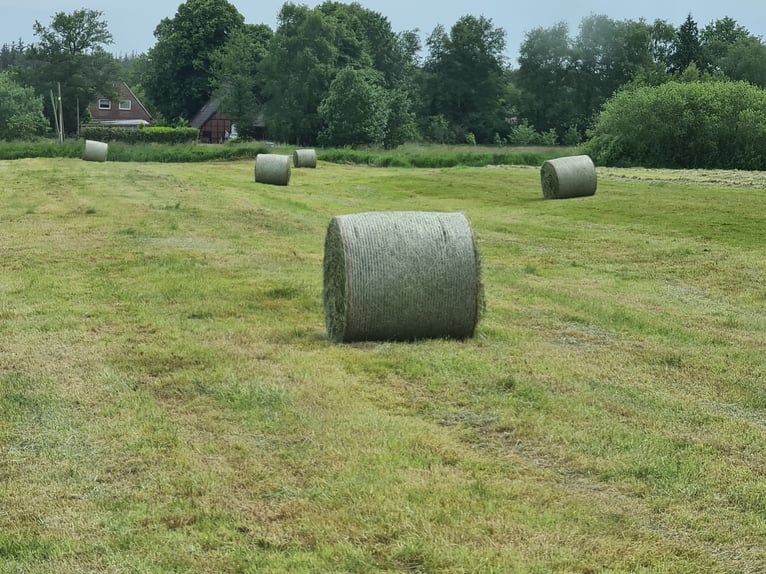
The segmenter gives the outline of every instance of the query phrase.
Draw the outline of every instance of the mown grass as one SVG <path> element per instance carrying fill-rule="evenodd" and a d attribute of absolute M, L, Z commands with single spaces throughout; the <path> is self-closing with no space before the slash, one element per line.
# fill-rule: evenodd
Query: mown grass
<path fill-rule="evenodd" d="M 289 188 L 254 184 L 252 161 L 184 165 L 83 162 L 72 158 L 0 161 L 0 414 L 0 572 L 760 572 L 766 568 L 766 408 L 762 351 L 766 325 L 762 233 L 766 201 L 762 190 L 716 180 L 678 181 L 673 172 L 655 172 L 648 181 L 631 172 L 610 171 L 601 177 L 596 197 L 543 202 L 537 168 L 382 169 L 321 163 L 317 170 L 294 170 Z M 465 211 L 480 240 L 488 310 L 473 340 L 334 345 L 324 337 L 321 296 L 324 229 L 335 214 L 388 209 Z"/>

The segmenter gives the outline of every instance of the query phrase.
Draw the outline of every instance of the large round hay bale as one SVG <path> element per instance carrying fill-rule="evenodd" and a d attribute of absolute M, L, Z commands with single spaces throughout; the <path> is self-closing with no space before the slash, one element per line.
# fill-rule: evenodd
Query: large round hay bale
<path fill-rule="evenodd" d="M 276 185 L 288 185 L 291 175 L 291 159 L 289 155 L 269 154 L 259 154 L 256 156 L 255 169 L 255 182 Z"/>
<path fill-rule="evenodd" d="M 107 161 L 108 149 L 108 143 L 90 140 L 86 140 L 83 152 L 83 160 L 88 161 L 103 162 Z"/>
<path fill-rule="evenodd" d="M 324 249 L 324 297 L 325 319 L 328 338 L 337 342 L 368 340 L 411 340 L 427 338 L 467 338 L 473 336 L 483 304 L 483 295 L 478 250 L 470 223 L 463 213 L 407 212 L 371 212 L 333 217 L 328 226 Z"/>
<path fill-rule="evenodd" d="M 543 163 L 541 170 L 541 182 L 543 193 L 545 199 L 560 199 L 595 195 L 597 182 L 595 167 L 590 157 L 586 155 L 579 155 L 548 160 Z"/>
<path fill-rule="evenodd" d="M 297 168 L 316 168 L 317 164 L 317 155 L 315 149 L 300 149 L 294 151 L 293 158 L 293 165 Z"/>

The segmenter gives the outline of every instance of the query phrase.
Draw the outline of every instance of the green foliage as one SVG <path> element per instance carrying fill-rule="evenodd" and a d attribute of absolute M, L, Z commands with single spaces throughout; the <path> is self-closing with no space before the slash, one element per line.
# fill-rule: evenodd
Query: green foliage
<path fill-rule="evenodd" d="M 240 144 L 228 143 L 224 145 L 214 145 L 180 144 L 168 145 L 140 143 L 126 143 L 122 141 L 110 141 L 109 146 L 108 162 L 148 162 L 171 163 L 194 163 L 208 161 L 223 161 L 247 159 L 253 159 L 260 153 L 268 153 L 272 150 L 263 144 Z M 21 143 L 17 142 L 0 144 L 0 159 L 5 160 L 28 158 L 82 158 L 83 141 L 70 139 L 62 145 L 53 141 L 39 141 L 32 143 Z"/>
<path fill-rule="evenodd" d="M 507 138 L 508 143 L 512 145 L 535 145 L 541 143 L 541 135 L 531 126 L 525 121 L 523 121 L 512 128 L 508 137 Z"/>
<path fill-rule="evenodd" d="M 759 170 L 766 169 L 766 155 L 762 154 L 766 146 L 766 91 L 743 82 L 671 82 L 655 87 L 644 87 L 621 92 L 605 105 L 591 134 L 591 139 L 585 146 L 585 151 L 591 155 L 596 163 L 604 165 L 639 165 L 648 167 L 697 168 L 713 168 Z"/>
<path fill-rule="evenodd" d="M 425 125 L 421 128 L 421 132 L 426 142 L 442 144 L 453 143 L 455 139 L 447 119 L 444 115 L 438 115 L 427 117 Z"/>
<path fill-rule="evenodd" d="M 127 143 L 144 143 L 179 144 L 197 142 L 199 138 L 199 132 L 198 128 L 182 127 L 147 127 L 138 129 L 128 128 L 91 126 L 81 129 L 81 136 L 86 139 L 106 142 L 115 141 Z"/>
<path fill-rule="evenodd" d="M 579 113 L 572 105 L 576 100 L 574 93 L 574 85 L 570 80 L 573 58 L 571 44 L 566 23 L 561 22 L 549 28 L 536 28 L 526 33 L 525 39 L 521 45 L 519 55 L 519 67 L 514 77 L 520 91 L 518 104 L 520 117 L 536 128 L 546 130 L 568 122 Z"/>
<path fill-rule="evenodd" d="M 561 138 L 562 145 L 567 146 L 576 146 L 582 143 L 582 136 L 579 129 L 576 125 L 571 125 L 573 126 L 569 126 Z"/>
<path fill-rule="evenodd" d="M 300 145 L 310 145 L 316 142 L 321 130 L 324 138 L 335 138 L 334 132 L 342 129 L 337 114 L 325 106 L 324 115 L 333 114 L 332 125 L 326 125 L 320 114 L 320 105 L 327 100 L 335 108 L 339 105 L 338 94 L 330 94 L 333 79 L 344 69 L 374 70 L 381 78 L 374 82 L 385 91 L 386 108 L 396 107 L 392 114 L 388 112 L 381 140 L 378 127 L 373 129 L 374 137 L 370 133 L 371 124 L 379 124 L 381 119 L 380 106 L 374 106 L 375 116 L 362 131 L 362 140 L 353 142 L 346 140 L 349 145 L 360 145 L 372 138 L 394 147 L 412 135 L 411 96 L 414 58 L 417 44 L 411 35 L 396 36 L 386 18 L 355 3 L 325 2 L 314 9 L 286 2 L 280 11 L 277 30 L 259 69 L 264 81 L 264 89 L 267 99 L 265 119 L 271 137 Z"/>
<path fill-rule="evenodd" d="M 142 83 L 150 100 L 166 119 L 183 118 L 190 120 L 212 96 L 212 62 L 216 51 L 223 47 L 231 35 L 244 26 L 244 18 L 228 0 L 187 0 L 180 4 L 174 17 L 162 19 L 155 29 L 156 44 L 148 51 L 148 63 Z"/>
<path fill-rule="evenodd" d="M 19 85 L 11 79 L 7 73 L 0 73 L 0 139 L 8 140 L 23 139 L 32 139 L 45 133 L 48 129 L 48 124 L 43 114 L 43 106 L 42 97 L 35 95 L 32 88 Z"/>
<path fill-rule="evenodd" d="M 424 67 L 427 75 L 426 89 L 426 100 L 431 102 L 427 112 L 431 117 L 440 115 L 446 118 L 455 131 L 474 133 L 478 142 L 491 143 L 493 135 L 502 125 L 501 101 L 505 91 L 507 65 L 504 54 L 506 45 L 505 31 L 493 24 L 492 20 L 484 17 L 463 16 L 454 24 L 449 33 L 439 24 L 427 39 L 429 54 Z"/>
<path fill-rule="evenodd" d="M 52 91 L 57 99 L 59 84 L 61 88 L 64 130 L 67 134 L 77 133 L 77 117 L 84 118 L 89 104 L 99 95 L 110 95 L 113 91 L 118 67 L 113 56 L 105 51 L 105 46 L 113 41 L 102 12 L 80 8 L 70 13 L 58 12 L 52 17 L 50 26 L 44 26 L 36 21 L 33 31 L 40 41 L 29 48 L 23 65 L 14 70 L 22 84 L 33 86 L 36 93 L 42 96 L 45 112 L 51 126 L 54 125 L 53 107 L 50 96 Z"/>
<path fill-rule="evenodd" d="M 385 89 L 380 85 L 382 79 L 379 74 L 371 70 L 358 70 L 344 67 L 333 80 L 328 94 L 319 107 L 319 116 L 323 126 L 318 137 L 320 146 L 339 146 L 382 145 L 385 138 L 389 106 Z"/>
<path fill-rule="evenodd" d="M 267 53 L 269 42 L 273 36 L 272 30 L 267 25 L 253 25 L 245 24 L 242 28 L 233 32 L 225 45 L 214 52 L 212 58 L 215 93 L 221 98 L 220 111 L 229 115 L 239 131 L 239 136 L 245 138 L 255 135 L 255 126 L 263 110 L 264 101 L 263 80 L 258 72 L 258 66 Z"/>
<path fill-rule="evenodd" d="M 675 73 L 681 73 L 693 62 L 697 64 L 698 68 L 705 70 L 708 68 L 708 63 L 704 53 L 698 26 L 690 13 L 684 22 L 677 30 L 673 50 L 670 56 L 670 61 L 672 69 Z"/>
<path fill-rule="evenodd" d="M 495 153 L 481 149 L 470 151 L 446 150 L 436 146 L 431 147 L 427 146 L 422 150 L 414 152 L 404 150 L 387 152 L 380 151 L 344 149 L 331 149 L 321 150 L 318 155 L 318 159 L 332 163 L 351 164 L 382 167 L 441 168 L 461 166 L 470 167 L 481 167 L 489 165 L 516 165 L 539 166 L 547 159 L 551 159 L 567 153 L 560 150 L 554 150 L 546 152 L 519 152 Z"/>

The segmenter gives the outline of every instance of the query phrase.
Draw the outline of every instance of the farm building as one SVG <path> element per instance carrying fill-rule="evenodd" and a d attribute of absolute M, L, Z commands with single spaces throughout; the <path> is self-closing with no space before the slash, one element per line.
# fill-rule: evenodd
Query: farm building
<path fill-rule="evenodd" d="M 200 141 L 204 143 L 222 143 L 226 138 L 226 134 L 236 134 L 236 126 L 232 124 L 232 120 L 229 115 L 219 112 L 221 101 L 217 98 L 213 98 L 191 119 L 189 126 L 200 130 Z M 258 119 L 255 123 L 255 132 L 256 138 L 261 139 L 265 138 L 265 130 L 263 120 L 263 116 L 259 115 Z"/>
<path fill-rule="evenodd" d="M 86 125 L 122 127 L 142 127 L 150 125 L 152 121 L 152 116 L 125 82 L 121 81 L 116 86 L 116 96 L 108 97 L 100 97 L 89 106 L 90 122 Z"/>

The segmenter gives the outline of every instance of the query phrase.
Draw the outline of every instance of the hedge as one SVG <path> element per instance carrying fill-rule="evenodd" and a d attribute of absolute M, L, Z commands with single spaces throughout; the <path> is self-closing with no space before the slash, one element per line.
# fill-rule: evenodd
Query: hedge
<path fill-rule="evenodd" d="M 81 130 L 81 137 L 86 139 L 107 142 L 113 141 L 127 143 L 145 143 L 180 144 L 197 142 L 199 138 L 199 130 L 195 128 L 148 127 L 142 128 L 132 128 L 88 126 Z"/>

